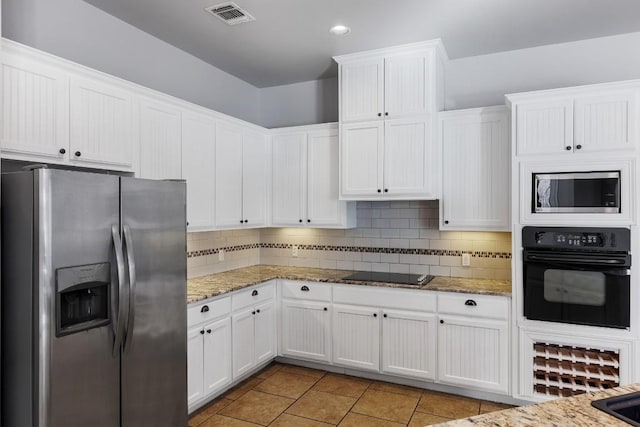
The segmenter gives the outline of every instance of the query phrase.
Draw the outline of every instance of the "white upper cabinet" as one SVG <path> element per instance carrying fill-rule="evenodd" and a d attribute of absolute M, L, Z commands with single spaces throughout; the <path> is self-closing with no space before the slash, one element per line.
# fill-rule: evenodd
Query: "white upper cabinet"
<path fill-rule="evenodd" d="M 112 85 L 89 79 L 72 76 L 70 86 L 70 150 L 69 157 L 73 163 L 80 165 L 87 162 L 89 167 L 96 163 L 131 169 L 133 165 L 133 153 L 135 145 L 135 129 L 133 125 L 137 124 L 132 93 Z"/>
<path fill-rule="evenodd" d="M 392 56 L 385 59 L 385 83 L 384 87 L 385 99 L 384 115 L 386 119 L 393 119 L 405 116 L 427 114 L 431 112 L 430 107 L 428 86 L 429 66 L 433 53 L 413 54 Z"/>
<path fill-rule="evenodd" d="M 435 113 L 443 108 L 443 65 L 446 55 L 439 40 L 334 57 L 339 66 L 340 116 L 340 199 L 345 200 L 438 199 L 439 195 L 439 182 L 440 160 L 436 135 L 437 117 Z"/>
<path fill-rule="evenodd" d="M 215 197 L 213 184 L 215 180 L 214 168 L 215 142 L 215 122 L 212 118 L 194 113 L 184 113 L 182 123 L 182 179 L 186 180 L 187 186 L 187 218 L 189 231 L 213 228 L 215 224 L 214 217 L 214 209 Z"/>
<path fill-rule="evenodd" d="M 436 140 L 431 137 L 432 131 L 432 121 L 430 117 L 424 118 L 417 118 L 390 120 L 386 121 L 384 132 L 383 195 L 390 197 L 411 197 L 438 198 L 438 191 L 439 161 Z"/>
<path fill-rule="evenodd" d="M 243 134 L 243 218 L 245 227 L 263 227 L 267 225 L 267 207 L 270 200 L 269 190 L 270 164 L 271 152 L 269 139 L 263 134 L 255 131 L 245 130 Z"/>
<path fill-rule="evenodd" d="M 338 193 L 339 186 L 338 179 L 338 133 L 334 126 L 321 125 L 309 127 L 291 128 L 291 133 L 281 130 L 272 136 L 273 152 L 273 203 L 272 224 L 278 226 L 303 226 L 333 228 L 346 228 L 355 226 L 355 204 L 339 200 Z"/>
<path fill-rule="evenodd" d="M 269 199 L 270 145 L 265 135 L 235 124 L 219 121 L 216 128 L 215 159 L 215 223 L 217 228 L 223 228 L 262 227 L 267 225 L 267 203 Z"/>
<path fill-rule="evenodd" d="M 4 158 L 12 158 L 20 160 L 39 159 L 48 162 L 61 162 L 68 158 L 69 142 L 69 78 L 62 70 L 26 58 L 2 53 L 2 83 L 0 96 L 2 111 L 0 147 Z"/>
<path fill-rule="evenodd" d="M 374 58 L 343 65 L 340 72 L 341 82 L 341 88 L 340 97 L 341 101 L 340 112 L 340 122 L 374 120 L 382 117 L 384 109 L 384 59 L 378 58 Z"/>
<path fill-rule="evenodd" d="M 167 103 L 145 99 L 141 101 L 140 112 L 140 177 L 150 179 L 181 179 L 182 175 L 181 170 L 182 163 L 181 158 L 182 114 L 179 108 Z"/>
<path fill-rule="evenodd" d="M 616 150 L 635 149 L 635 139 L 638 134 L 638 99 L 640 92 L 640 85 L 635 82 L 630 83 L 613 83 L 547 91 L 508 95 L 507 98 L 512 105 L 517 155 L 561 154 L 610 152 Z"/>
<path fill-rule="evenodd" d="M 490 107 L 440 113 L 440 122 L 443 151 L 443 191 L 441 205 L 440 228 L 450 230 L 481 230 L 504 231 L 510 230 L 510 151 L 508 110 L 503 107 Z"/>

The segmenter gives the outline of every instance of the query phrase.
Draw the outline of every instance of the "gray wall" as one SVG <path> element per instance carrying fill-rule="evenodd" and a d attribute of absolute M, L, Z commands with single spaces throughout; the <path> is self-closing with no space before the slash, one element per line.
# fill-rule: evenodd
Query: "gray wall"
<path fill-rule="evenodd" d="M 260 124 L 269 128 L 311 124 L 333 122 L 338 121 L 338 82 L 336 77 L 327 79 L 318 80 L 261 89 L 260 112 Z"/>
<path fill-rule="evenodd" d="M 145 86 L 254 123 L 259 122 L 260 96 L 259 89 L 204 62 L 80 0 L 2 0 L 2 36 L 16 41 Z"/>

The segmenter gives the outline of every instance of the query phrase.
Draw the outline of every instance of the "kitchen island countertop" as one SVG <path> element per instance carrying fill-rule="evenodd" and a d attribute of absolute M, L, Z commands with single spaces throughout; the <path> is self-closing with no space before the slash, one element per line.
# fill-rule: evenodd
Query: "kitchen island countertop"
<path fill-rule="evenodd" d="M 415 286 L 403 284 L 376 282 L 363 282 L 344 279 L 354 271 L 300 267 L 261 265 L 247 267 L 210 275 L 188 279 L 188 303 L 198 302 L 240 289 L 275 279 L 284 279 L 317 282 L 336 283 L 422 290 L 468 293 L 505 296 L 511 296 L 511 282 L 507 280 L 479 279 L 436 276 L 433 280 L 423 286 Z"/>
<path fill-rule="evenodd" d="M 518 407 L 439 424 L 435 426 L 442 427 L 538 427 L 548 426 L 561 427 L 628 426 L 630 425 L 590 405 L 592 401 L 633 392 L 640 392 L 640 384 L 632 384 L 598 392 L 591 392 L 580 395 L 532 405 Z"/>

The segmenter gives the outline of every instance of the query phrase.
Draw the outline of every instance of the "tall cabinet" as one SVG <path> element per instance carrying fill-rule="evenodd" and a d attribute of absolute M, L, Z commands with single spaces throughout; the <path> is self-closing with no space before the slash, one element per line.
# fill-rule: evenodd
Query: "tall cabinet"
<path fill-rule="evenodd" d="M 339 65 L 340 150 L 340 197 L 344 200 L 435 199 L 439 198 L 440 176 L 439 146 L 437 136 L 437 112 L 443 109 L 443 64 L 446 59 L 446 54 L 440 40 L 426 42 L 335 57 Z"/>

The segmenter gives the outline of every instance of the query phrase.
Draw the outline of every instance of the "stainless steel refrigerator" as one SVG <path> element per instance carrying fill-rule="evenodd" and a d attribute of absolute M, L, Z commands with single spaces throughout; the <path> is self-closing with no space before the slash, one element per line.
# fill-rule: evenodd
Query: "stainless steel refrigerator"
<path fill-rule="evenodd" d="M 2 220 L 2 427 L 183 427 L 187 425 L 186 306 L 186 248 L 185 183 L 177 181 L 155 181 L 116 176 L 41 168 L 29 171 L 3 174 L 1 182 Z"/>

